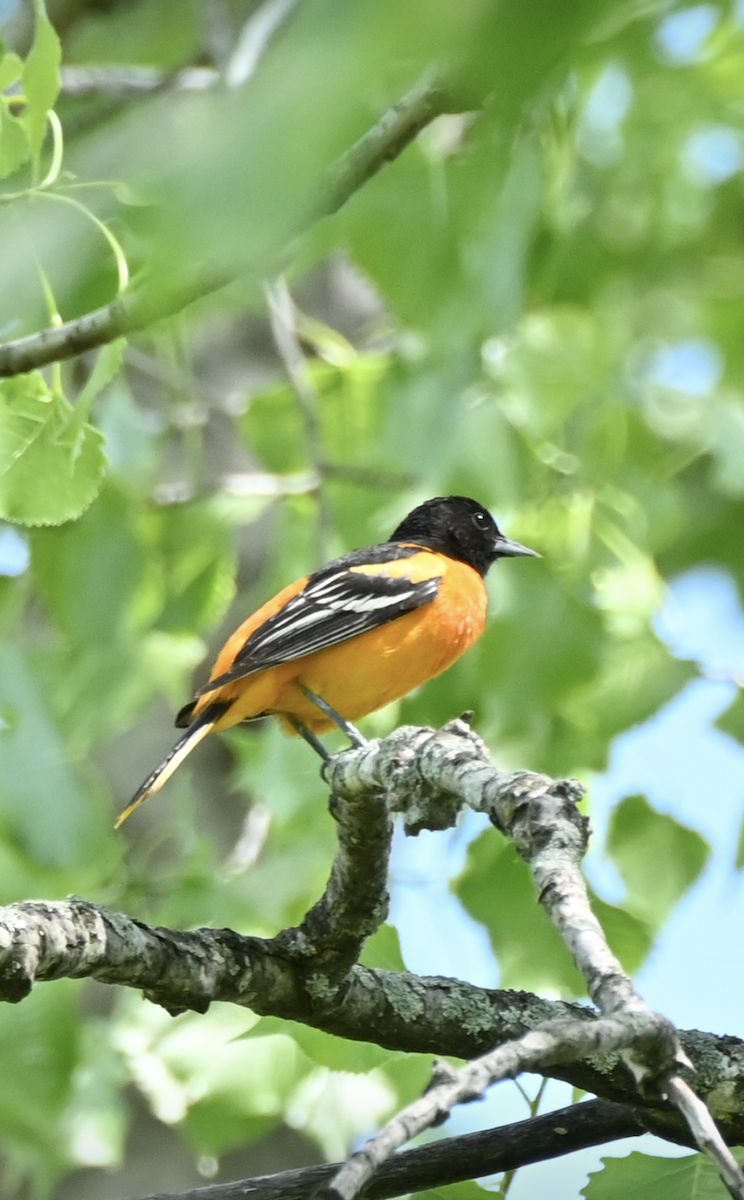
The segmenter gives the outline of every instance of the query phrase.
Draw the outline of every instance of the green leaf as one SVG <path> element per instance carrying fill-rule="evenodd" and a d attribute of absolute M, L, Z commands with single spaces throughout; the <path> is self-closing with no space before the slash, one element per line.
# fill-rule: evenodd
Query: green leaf
<path fill-rule="evenodd" d="M 278 473 L 296 472 L 308 468 L 308 452 L 304 425 L 298 401 L 291 388 L 286 384 L 256 396 L 251 400 L 245 415 L 241 420 L 241 427 L 249 447 L 257 456 L 265 469 Z"/>
<path fill-rule="evenodd" d="M 603 1170 L 590 1173 L 589 1182 L 580 1194 L 587 1200 L 626 1200 L 629 1195 L 636 1200 L 724 1200 L 728 1193 L 713 1164 L 702 1153 L 676 1158 L 657 1157 L 633 1152 L 625 1158 L 602 1158 Z M 736 1151 L 737 1159 L 742 1160 L 742 1151 Z"/>
<path fill-rule="evenodd" d="M 195 0 L 181 0 L 178 9 L 178 22 L 173 22 L 173 8 L 171 0 L 140 0 L 124 10 L 89 11 L 83 20 L 74 22 L 70 30 L 69 60 L 76 63 L 101 62 L 152 64 L 169 70 L 194 61 L 201 50 L 203 33 L 202 14 Z"/>
<path fill-rule="evenodd" d="M 79 420 L 86 417 L 92 404 L 102 391 L 117 374 L 121 366 L 124 352 L 127 344 L 125 338 L 119 338 L 101 348 L 97 354 L 94 367 L 86 383 L 77 398 L 75 405 L 75 413 Z"/>
<path fill-rule="evenodd" d="M 255 800 L 266 805 L 271 815 L 271 836 L 257 863 L 236 881 L 241 899 L 242 922 L 250 912 L 254 925 L 273 933 L 291 924 L 299 923 L 309 907 L 323 891 L 336 847 L 336 831 L 327 809 L 327 793 L 318 772 L 317 760 L 300 738 L 288 738 L 273 720 L 259 737 L 251 729 L 231 731 L 224 737 L 236 759 L 235 784 Z"/>
<path fill-rule="evenodd" d="M 132 509 L 122 491 L 109 485 L 104 487 L 96 500 L 79 520 L 57 527 L 36 529 L 31 535 L 32 559 L 34 577 L 47 611 L 56 626 L 72 644 L 77 654 L 93 644 L 100 658 L 101 648 L 111 648 L 126 632 L 131 622 L 136 593 L 142 585 L 146 564 L 144 548 L 133 527 Z"/>
<path fill-rule="evenodd" d="M 152 512 L 137 524 L 138 509 L 124 492 L 109 483 L 79 521 L 32 531 L 33 575 L 48 614 L 63 637 L 57 654 L 45 653 L 38 666 L 44 673 L 48 697 L 73 754 L 83 756 L 93 743 L 125 727 L 156 691 L 163 691 L 177 708 L 189 691 L 189 674 L 204 655 L 205 646 L 193 631 L 218 621 L 233 594 L 234 554 L 224 523 L 215 518 L 208 504 L 181 505 Z"/>
<path fill-rule="evenodd" d="M 494 830 L 487 830 L 469 846 L 466 868 L 455 884 L 454 890 L 469 913 L 486 927 L 499 962 L 501 986 L 524 988 L 537 991 L 551 988 L 563 993 L 581 996 L 585 991 L 583 981 L 558 933 L 537 900 L 528 867 L 519 857 L 513 845 Z"/>
<path fill-rule="evenodd" d="M 28 159 L 30 151 L 29 137 L 22 118 L 15 116 L 6 105 L 0 103 L 0 179 L 5 178 L 11 174 Z"/>
<path fill-rule="evenodd" d="M 663 925 L 673 907 L 699 877 L 709 857 L 711 847 L 699 833 L 679 823 L 674 817 L 656 812 L 642 795 L 625 798 L 613 811 L 606 848 L 609 856 L 617 866 L 627 890 L 623 905 L 657 929 Z"/>
<path fill-rule="evenodd" d="M 606 936 L 610 948 L 618 958 L 627 973 L 633 975 L 639 970 L 651 949 L 653 944 L 652 930 L 647 922 L 622 907 L 611 905 L 600 899 L 590 887 L 588 891 L 592 908 Z"/>
<path fill-rule="evenodd" d="M 189 1065 L 189 1079 L 193 1090 L 199 1097 L 189 1109 L 183 1127 L 186 1138 L 200 1153 L 218 1155 L 233 1147 L 263 1136 L 280 1122 L 289 1097 L 308 1070 L 307 1060 L 290 1037 L 280 1035 L 252 1041 L 233 1042 L 224 1047 L 213 1047 L 203 1063 Z"/>
<path fill-rule="evenodd" d="M 149 540 L 159 559 L 159 612 L 156 616 L 157 628 L 169 633 L 193 633 L 214 625 L 223 615 L 234 596 L 235 556 L 229 529 L 214 506 L 207 501 L 168 506 L 150 514 L 147 531 Z M 156 603 L 154 593 L 150 601 Z"/>
<path fill-rule="evenodd" d="M 316 349 L 322 358 L 340 369 L 353 367 L 359 356 L 353 344 L 337 330 L 330 326 L 298 310 L 297 315 L 297 331 L 300 338 Z"/>
<path fill-rule="evenodd" d="M 290 1035 L 308 1058 L 318 1065 L 332 1070 L 363 1074 L 392 1061 L 411 1057 L 401 1052 L 387 1050 L 373 1043 L 352 1041 L 338 1037 L 299 1023 L 278 1018 L 268 1017 L 262 1019 L 238 1040 L 258 1039 L 277 1034 Z"/>
<path fill-rule="evenodd" d="M 188 673 L 203 654 L 203 647 L 192 637 L 187 663 L 182 662 L 184 649 L 167 635 L 141 632 L 137 609 L 148 597 L 145 549 L 132 526 L 133 508 L 121 492 L 109 484 L 78 521 L 34 530 L 31 535 L 33 577 L 51 624 L 61 636 L 35 661 L 50 707 L 67 742 L 69 757 L 84 758 L 94 743 L 123 729 L 169 677 L 181 684 L 175 700 L 186 690 Z"/>
<path fill-rule="evenodd" d="M 499 962 L 501 986 L 523 988 L 538 991 L 548 988 L 578 996 L 586 993 L 585 984 L 560 936 L 537 899 L 528 866 L 518 855 L 513 845 L 494 830 L 487 830 L 470 845 L 465 870 L 455 884 L 455 891 L 470 914 L 486 927 Z M 589 889 L 590 902 L 606 934 L 611 948 L 628 972 L 636 971 L 650 951 L 652 940 L 648 924 L 632 913 L 602 901 Z"/>
<path fill-rule="evenodd" d="M 368 967 L 392 971 L 405 971 L 406 967 L 402 956 L 398 932 L 395 926 L 385 923 L 365 942 L 359 962 Z"/>
<path fill-rule="evenodd" d="M 39 372 L 0 381 L 0 516 L 8 520 L 30 525 L 55 525 L 76 518 L 89 506 L 98 492 L 107 463 L 101 434 L 87 423 L 77 430 L 74 425 L 74 411 L 63 397 L 50 391 Z"/>
<path fill-rule="evenodd" d="M 0 646 L 0 821 L 21 851 L 50 867 L 90 869 L 99 878 L 110 870 L 116 856 L 116 842 L 111 829 L 111 813 L 69 763 L 67 750 L 49 713 L 44 694 L 20 646 L 7 643 Z"/>
<path fill-rule="evenodd" d="M 64 1128 L 64 1118 L 72 1090 L 72 1078 L 78 1055 L 78 1002 L 80 984 L 64 980 L 56 983 L 53 988 L 39 987 L 19 1005 L 0 1005 L 0 1073 L 7 1084 L 0 1091 L 0 1138 L 12 1172 L 18 1180 L 27 1177 L 33 1182 L 32 1195 L 45 1194 L 70 1165 L 70 1156 Z"/>
<path fill-rule="evenodd" d="M 484 1188 L 474 1181 L 469 1181 L 427 1190 L 416 1193 L 416 1200 L 486 1200 L 487 1197 L 500 1196 L 500 1192 L 494 1192 L 492 1187 Z"/>
<path fill-rule="evenodd" d="M 732 704 L 714 721 L 714 725 L 723 732 L 744 746 L 744 692 L 739 690 Z"/>
<path fill-rule="evenodd" d="M 554 769 L 570 770 L 577 761 L 601 770 L 605 768 L 611 737 L 646 720 L 677 693 L 698 671 L 693 664 L 675 659 L 650 632 L 631 639 L 624 637 L 604 637 L 602 644 L 602 659 L 593 678 L 568 692 L 561 714 L 567 722 L 560 760 Z"/>
<path fill-rule="evenodd" d="M 515 354 L 507 356 L 504 367 L 496 376 L 504 390 L 502 403 L 505 411 L 516 426 L 528 430 L 533 437 L 550 436 L 582 402 L 590 399 L 601 382 L 605 366 L 600 325 L 593 314 L 566 306 L 555 310 L 549 318 L 541 313 L 525 315 L 520 323 L 520 340 Z"/>
<path fill-rule="evenodd" d="M 739 833 L 735 862 L 735 866 L 737 870 L 741 870 L 744 866 L 744 821 L 743 819 Z"/>
<path fill-rule="evenodd" d="M 22 78 L 26 106 L 23 119 L 27 129 L 33 154 L 37 157 L 41 149 L 46 129 L 48 112 L 52 108 L 59 93 L 60 85 L 59 67 L 61 60 L 61 48 L 58 36 L 47 16 L 42 0 L 35 0 L 35 34 L 33 43 L 24 65 Z"/>
<path fill-rule="evenodd" d="M 129 1113 L 123 1090 L 129 1081 L 120 1052 L 113 1042 L 109 1022 L 99 1018 L 85 1022 L 80 1031 L 80 1060 L 73 1078 L 73 1094 L 67 1110 L 65 1123 L 70 1153 L 75 1162 L 83 1166 L 112 1167 L 119 1165 L 122 1160 Z"/>
<path fill-rule="evenodd" d="M 497 712 L 502 736 L 518 736 L 535 726 L 541 713 L 559 711 L 570 702 L 582 683 L 588 686 L 596 676 L 602 649 L 602 628 L 599 614 L 569 592 L 546 565 L 521 560 L 505 563 L 492 585 L 498 592 L 501 614 L 488 629 L 477 652 L 481 659 L 481 669 L 489 683 L 489 702 Z"/>
<path fill-rule="evenodd" d="M 14 52 L 7 52 L 2 55 L 2 45 L 0 42 L 0 92 L 4 91 L 22 78 L 23 63 L 20 57 Z"/>
<path fill-rule="evenodd" d="M 325 456 L 333 463 L 364 466 L 373 471 L 378 467 L 383 475 L 390 472 L 390 462 L 378 438 L 383 429 L 388 407 L 382 385 L 390 364 L 386 358 L 378 354 L 359 355 L 343 366 L 330 366 L 325 363 L 315 365 L 313 374 L 319 393 L 319 420 L 322 433 Z"/>
<path fill-rule="evenodd" d="M 341 210 L 335 219 L 342 228 L 341 240 L 350 248 L 355 260 L 374 281 L 386 301 L 405 323 L 417 328 L 446 303 L 447 285 L 453 290 L 459 275 L 460 266 L 449 225 L 442 220 L 431 185 L 431 170 L 419 146 L 394 161 L 390 171 L 378 172 Z M 405 205 L 398 204 L 401 195 L 408 197 Z"/>

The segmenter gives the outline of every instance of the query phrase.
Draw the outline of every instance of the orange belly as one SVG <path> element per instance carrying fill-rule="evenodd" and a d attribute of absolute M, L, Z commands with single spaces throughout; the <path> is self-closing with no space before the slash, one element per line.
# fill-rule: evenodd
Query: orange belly
<path fill-rule="evenodd" d="M 487 598 L 481 575 L 463 563 L 450 562 L 434 602 L 348 641 L 252 675 L 219 689 L 219 699 L 234 700 L 229 709 L 214 727 L 217 731 L 263 714 L 292 715 L 316 733 L 333 729 L 333 723 L 301 692 L 300 683 L 318 694 L 343 716 L 353 721 L 400 697 L 446 670 L 478 639 L 484 628 Z M 202 697 L 200 708 L 217 698 L 215 692 Z"/>

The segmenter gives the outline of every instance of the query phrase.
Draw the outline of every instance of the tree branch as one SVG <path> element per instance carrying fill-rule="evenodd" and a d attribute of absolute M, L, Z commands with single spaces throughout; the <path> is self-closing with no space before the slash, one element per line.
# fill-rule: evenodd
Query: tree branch
<path fill-rule="evenodd" d="M 645 1127 L 663 1136 L 689 1145 L 690 1131 L 664 1098 L 668 1095 L 691 1117 L 695 1135 L 710 1146 L 718 1135 L 680 1083 L 677 1064 L 688 1056 L 697 1069 L 696 1088 L 715 1108 L 727 1137 L 734 1142 L 744 1141 L 744 1102 L 739 1084 L 744 1075 L 744 1043 L 695 1032 L 681 1036 L 645 1009 L 602 941 L 601 931 L 579 893 L 578 861 L 586 844 L 586 821 L 576 808 L 578 784 L 525 773 L 505 774 L 492 766 L 482 743 L 461 719 L 439 731 L 405 727 L 383 740 L 334 756 L 322 769 L 333 790 L 332 809 L 339 823 L 339 850 L 325 894 L 299 927 L 269 939 L 242 937 L 230 930 L 176 931 L 152 927 L 74 897 L 59 903 L 25 902 L 0 910 L 0 1000 L 21 1001 L 37 980 L 87 976 L 144 989 L 148 997 L 173 1012 L 206 1010 L 213 999 L 248 1005 L 257 1013 L 294 1019 L 345 1038 L 375 1042 L 387 1048 L 477 1059 L 459 1072 L 440 1077 L 421 1105 L 429 1123 L 449 1111 L 452 1102 L 477 1093 L 492 1080 L 529 1068 L 574 1083 L 608 1099 L 623 1101 L 643 1110 Z M 462 802 L 484 812 L 512 836 L 531 865 L 545 904 L 574 939 L 592 988 L 609 1011 L 602 1016 L 582 1005 L 545 1001 L 526 993 L 481 989 L 459 981 L 368 969 L 353 962 L 363 941 L 385 917 L 385 868 L 390 836 L 389 810 L 401 811 L 408 831 L 453 825 Z M 644 1094 L 616 1051 L 632 1045 L 636 1073 L 654 1086 Z M 403 1113 L 402 1131 L 413 1128 Z"/>
<path fill-rule="evenodd" d="M 331 169 L 319 210 L 320 216 L 333 214 L 378 171 L 401 154 L 420 132 L 438 116 L 447 111 L 460 111 L 460 106 L 453 107 L 443 88 L 431 73 L 427 74 L 382 117 L 379 122 L 358 140 Z"/>
<path fill-rule="evenodd" d="M 177 313 L 190 304 L 228 285 L 233 278 L 223 275 L 202 276 L 187 286 L 169 293 L 166 301 L 154 304 L 147 291 L 135 289 L 125 293 L 109 304 L 81 317 L 21 338 L 0 344 L 0 378 L 23 374 L 53 362 L 60 361 L 112 342 L 119 337 L 139 331 L 154 322 Z"/>
<path fill-rule="evenodd" d="M 29 994 L 34 983 L 58 979 L 92 977 L 101 982 L 142 989 L 148 999 L 175 1014 L 189 1009 L 203 1013 L 215 999 L 246 1006 L 259 1014 L 297 1020 L 349 1040 L 372 1041 L 388 1049 L 469 1059 L 553 1019 L 596 1020 L 596 1014 L 584 1005 L 546 1000 L 526 992 L 483 989 L 457 980 L 355 966 L 334 1010 L 316 1013 L 306 989 L 306 963 L 295 964 L 276 949 L 282 941 L 243 937 L 230 930 L 202 929 L 184 932 L 149 926 L 76 897 L 57 902 L 29 901 L 0 908 L 0 1000 L 19 1002 Z M 744 1079 L 744 1040 L 690 1030 L 681 1034 L 683 1047 L 696 1068 L 697 1089 L 712 1105 L 730 1141 L 744 1143 L 744 1103 L 736 1080 Z M 548 1068 L 545 1073 L 620 1103 L 642 1103 L 631 1075 L 613 1056 L 602 1062 L 594 1058 Z M 652 1098 L 647 1099 L 649 1127 L 662 1136 L 687 1144 L 688 1136 L 674 1116 Z"/>
<path fill-rule="evenodd" d="M 316 1015 L 337 1008 L 340 990 L 348 987 L 349 973 L 358 959 L 365 941 L 386 920 L 389 904 L 387 885 L 388 864 L 393 832 L 385 796 L 344 799 L 331 795 L 330 809 L 339 830 L 339 847 L 324 895 L 307 914 L 299 928 L 286 930 L 273 939 L 271 945 L 296 963 L 306 960 L 308 967 L 305 986 L 312 999 Z"/>
<path fill-rule="evenodd" d="M 192 303 L 227 286 L 236 276 L 219 273 L 203 276 L 179 291 L 170 293 L 165 301 L 154 306 L 146 291 L 135 290 L 82 317 L 0 345 L 0 378 L 18 375 L 79 354 L 140 330 L 154 321 L 173 315 Z M 373 175 L 402 152 L 426 125 L 445 110 L 446 102 L 442 90 L 429 79 L 418 84 L 391 109 L 332 167 L 326 179 L 314 219 L 334 213 Z"/>

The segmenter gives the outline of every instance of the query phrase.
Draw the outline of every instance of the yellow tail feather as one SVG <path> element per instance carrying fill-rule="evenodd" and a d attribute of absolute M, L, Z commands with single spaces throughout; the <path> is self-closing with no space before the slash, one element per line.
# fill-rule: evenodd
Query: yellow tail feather
<path fill-rule="evenodd" d="M 114 828 L 118 829 L 132 812 L 159 790 L 167 781 L 184 759 L 211 730 L 217 718 L 194 724 L 175 745 L 163 760 L 147 778 L 135 794 L 132 800 L 117 819 Z"/>

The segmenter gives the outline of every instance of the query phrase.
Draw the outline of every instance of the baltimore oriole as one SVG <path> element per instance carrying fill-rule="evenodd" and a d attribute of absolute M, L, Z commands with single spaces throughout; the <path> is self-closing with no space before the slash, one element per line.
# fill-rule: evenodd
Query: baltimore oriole
<path fill-rule="evenodd" d="M 453 496 L 432 498 L 409 513 L 395 530 L 388 542 L 348 553 L 286 587 L 239 626 L 219 653 L 209 681 L 178 714 L 175 726 L 187 730 L 135 794 L 117 822 L 117 828 L 133 810 L 164 784 L 185 757 L 209 733 L 267 715 L 277 715 L 288 733 L 301 733 L 322 755 L 329 757 L 315 735 L 338 725 L 354 739 L 359 736 L 350 722 L 374 711 L 445 671 L 478 639 L 484 629 L 487 601 L 484 576 L 498 557 L 540 556 L 522 544 L 505 538 L 489 512 L 471 498 Z"/>

